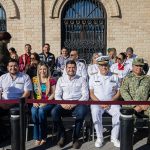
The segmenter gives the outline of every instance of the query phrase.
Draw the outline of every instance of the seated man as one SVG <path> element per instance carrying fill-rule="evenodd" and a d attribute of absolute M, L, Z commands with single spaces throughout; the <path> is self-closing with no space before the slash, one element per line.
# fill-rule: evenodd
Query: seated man
<path fill-rule="evenodd" d="M 58 100 L 75 100 L 84 101 L 89 99 L 89 95 L 88 86 L 86 81 L 85 78 L 81 77 L 77 75 L 76 74 L 77 67 L 75 61 L 71 60 L 69 60 L 66 64 L 66 71 L 67 75 L 60 77 L 56 85 L 55 95 L 55 99 Z M 88 111 L 88 109 L 86 105 L 74 105 L 66 104 L 62 104 L 60 105 L 56 105 L 52 111 L 52 117 L 54 122 L 58 129 L 60 139 L 57 144 L 61 147 L 63 147 L 65 143 L 65 129 L 62 122 L 61 117 L 64 115 L 69 115 L 71 114 L 74 118 L 75 116 L 75 126 L 73 138 L 73 148 L 78 149 L 80 146 L 78 140 L 81 128 L 85 117 Z"/>
<path fill-rule="evenodd" d="M 82 62 L 80 62 L 78 58 L 79 58 L 78 51 L 76 49 L 72 49 L 70 53 L 70 58 L 68 59 L 73 60 L 76 62 L 77 69 L 76 71 L 76 75 L 77 75 L 84 78 L 85 79 L 87 79 L 88 74 L 87 73 L 87 69 L 86 65 Z M 64 68 L 63 75 L 63 76 L 67 75 L 66 68 Z"/>
<path fill-rule="evenodd" d="M 129 100 L 140 101 L 150 101 L 150 76 L 146 75 L 143 74 L 144 59 L 142 58 L 135 58 L 132 63 L 132 73 L 127 76 L 123 81 L 122 85 L 120 89 L 121 95 L 125 101 Z M 149 116 L 150 118 L 150 106 L 148 105 L 129 105 L 126 107 L 130 107 L 134 109 L 136 114 L 138 115 L 144 113 L 144 114 Z M 149 133 L 148 143 L 150 144 L 150 135 Z"/>
<path fill-rule="evenodd" d="M 134 51 L 132 47 L 128 47 L 126 50 L 127 60 L 126 59 L 126 64 L 130 64 L 129 65 L 132 70 L 132 63 L 134 59 L 138 57 L 138 56 L 134 54 Z"/>
<path fill-rule="evenodd" d="M 32 92 L 32 84 L 30 79 L 28 75 L 24 73 L 19 72 L 19 66 L 17 60 L 11 59 L 10 59 L 7 66 L 8 71 L 9 72 L 1 76 L 0 77 L 0 99 L 10 100 L 13 99 L 18 99 L 22 97 L 26 97 L 25 98 L 29 97 L 30 93 L 31 90 Z M 7 111 L 10 108 L 14 106 L 14 104 L 0 104 L 0 109 L 5 110 Z"/>
<path fill-rule="evenodd" d="M 116 48 L 108 48 L 108 49 L 109 63 L 110 67 L 114 64 L 116 63 L 116 59 L 117 53 Z"/>
<path fill-rule="evenodd" d="M 132 73 L 130 74 L 123 80 L 122 85 L 120 89 L 121 95 L 125 101 L 129 100 L 142 101 L 149 101 L 150 99 L 150 76 L 146 75 L 143 74 L 144 59 L 142 58 L 136 58 L 133 60 L 132 67 Z M 140 113 L 144 113 L 143 112 L 150 117 L 150 106 L 148 105 L 128 105 L 128 107 L 133 108 L 135 110 L 136 114 Z M 150 145 L 150 134 L 149 132 L 148 142 Z M 149 128 L 150 130 L 150 127 Z"/>
<path fill-rule="evenodd" d="M 97 59 L 99 66 L 99 70 L 97 74 L 92 75 L 89 82 L 90 92 L 90 96 L 93 101 L 106 101 L 110 100 L 114 101 L 118 99 L 119 99 L 120 95 L 119 89 L 120 85 L 120 83 L 119 79 L 117 75 L 110 72 L 109 69 L 109 57 L 107 56 L 102 56 L 98 58 Z M 120 147 L 120 143 L 118 139 L 119 133 L 119 127 L 120 121 L 119 123 L 120 111 L 120 106 L 118 105 L 91 105 L 91 110 L 93 122 L 94 126 L 96 131 L 97 139 L 95 143 L 95 147 L 101 147 L 103 143 L 103 132 L 102 119 L 102 115 L 105 111 L 106 112 L 112 116 L 112 122 L 111 141 L 113 143 L 115 147 Z"/>

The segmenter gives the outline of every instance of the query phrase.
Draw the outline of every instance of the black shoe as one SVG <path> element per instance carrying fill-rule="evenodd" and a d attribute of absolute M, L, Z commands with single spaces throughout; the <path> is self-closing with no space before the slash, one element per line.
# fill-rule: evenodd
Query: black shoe
<path fill-rule="evenodd" d="M 65 143 L 65 137 L 61 137 L 59 141 L 58 140 L 57 144 L 60 148 L 64 147 Z"/>
<path fill-rule="evenodd" d="M 73 143 L 72 147 L 75 149 L 80 149 L 81 145 L 81 144 L 78 140 L 74 140 Z"/>

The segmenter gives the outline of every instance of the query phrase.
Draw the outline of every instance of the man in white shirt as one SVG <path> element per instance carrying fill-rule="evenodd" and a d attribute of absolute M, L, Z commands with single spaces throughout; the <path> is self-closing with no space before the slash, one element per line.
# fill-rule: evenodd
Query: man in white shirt
<path fill-rule="evenodd" d="M 73 100 L 86 101 L 89 99 L 89 95 L 88 86 L 86 81 L 85 78 L 81 77 L 76 74 L 77 66 L 76 67 L 76 62 L 72 60 L 69 60 L 66 64 L 66 71 L 67 75 L 65 76 L 60 77 L 56 85 L 55 95 L 55 99 L 58 100 Z M 76 104 L 74 105 L 66 104 L 63 104 L 55 106 L 51 113 L 52 115 L 53 120 L 58 129 L 60 139 L 57 144 L 61 147 L 63 147 L 65 143 L 65 129 L 61 120 L 62 116 L 67 115 L 75 117 L 75 126 L 73 138 L 73 148 L 78 149 L 80 146 L 78 140 L 81 128 L 85 117 L 88 111 L 88 109 L 86 105 L 80 105 Z"/>
<path fill-rule="evenodd" d="M 109 71 L 109 57 L 107 56 L 102 56 L 97 59 L 97 60 L 99 64 L 99 72 L 91 77 L 89 83 L 90 92 L 90 96 L 93 101 L 106 101 L 110 100 L 114 101 L 118 99 L 120 96 L 119 88 L 120 86 L 119 78 L 114 74 Z M 91 109 L 92 117 L 94 125 L 96 131 L 97 139 L 95 143 L 95 147 L 101 147 L 103 143 L 103 133 L 102 118 L 102 114 L 105 112 L 109 113 L 112 117 L 112 125 L 111 138 L 111 142 L 113 142 L 115 147 L 120 147 L 120 143 L 118 139 L 119 131 L 119 124 L 120 110 L 120 106 L 118 105 L 91 105 Z"/>
<path fill-rule="evenodd" d="M 134 51 L 132 47 L 128 47 L 126 50 L 126 52 L 127 58 L 126 63 L 130 65 L 132 71 L 132 63 L 135 58 L 137 58 L 137 55 L 134 54 Z"/>
<path fill-rule="evenodd" d="M 76 74 L 79 76 L 83 77 L 83 78 L 87 79 L 87 75 L 88 77 L 87 73 L 87 69 L 86 65 L 78 60 L 78 51 L 76 49 L 72 49 L 74 50 L 71 50 L 70 55 L 70 60 L 74 60 L 76 62 L 77 68 Z M 63 77 L 65 75 L 67 75 L 66 69 L 64 69 L 63 73 Z"/>
<path fill-rule="evenodd" d="M 32 90 L 32 84 L 30 78 L 27 74 L 20 72 L 19 71 L 19 66 L 17 61 L 13 59 L 10 59 L 7 66 L 8 72 L 0 77 L 0 99 L 10 100 L 13 99 L 18 99 L 22 97 L 27 98 L 29 97 L 30 93 Z M 5 109 L 3 110 L 7 109 L 7 110 L 14 105 L 10 104 L 0 104 L 0 108 Z"/>

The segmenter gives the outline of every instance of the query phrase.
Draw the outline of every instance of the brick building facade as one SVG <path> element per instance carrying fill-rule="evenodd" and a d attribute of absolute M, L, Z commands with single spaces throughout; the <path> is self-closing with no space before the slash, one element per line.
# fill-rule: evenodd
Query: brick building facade
<path fill-rule="evenodd" d="M 59 55 L 62 41 L 61 27 L 62 21 L 62 16 L 63 10 L 66 5 L 70 0 L 0 0 L 0 4 L 3 8 L 6 14 L 6 23 L 7 31 L 11 33 L 13 37 L 8 47 L 12 46 L 16 48 L 19 54 L 23 54 L 24 45 L 29 42 L 32 46 L 32 51 L 41 52 L 41 50 L 43 43 L 50 43 L 51 47 L 51 51 L 56 55 Z M 107 15 L 106 22 L 106 42 L 105 48 L 114 47 L 117 49 L 118 53 L 123 51 L 130 46 L 134 48 L 136 54 L 143 57 L 150 62 L 149 58 L 150 56 L 150 49 L 149 51 L 150 43 L 150 0 L 97 0 L 102 4 L 105 10 Z M 95 0 L 91 0 L 92 2 L 97 1 Z"/>

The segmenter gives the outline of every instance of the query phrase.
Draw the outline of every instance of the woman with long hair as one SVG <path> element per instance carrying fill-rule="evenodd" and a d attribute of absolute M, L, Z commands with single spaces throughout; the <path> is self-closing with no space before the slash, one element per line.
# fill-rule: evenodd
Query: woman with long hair
<path fill-rule="evenodd" d="M 49 68 L 47 64 L 41 62 L 41 63 L 38 64 L 37 71 L 37 76 L 36 76 L 32 78 L 33 88 L 33 94 L 34 99 L 41 100 L 39 99 L 48 100 L 52 100 L 54 99 L 54 95 L 56 82 L 52 77 L 51 79 Z M 47 133 L 47 114 L 50 114 L 51 111 L 54 106 L 54 105 L 49 104 L 37 103 L 33 103 L 33 107 L 31 108 L 32 118 L 34 125 L 33 137 L 36 145 L 42 145 L 46 143 Z"/>

